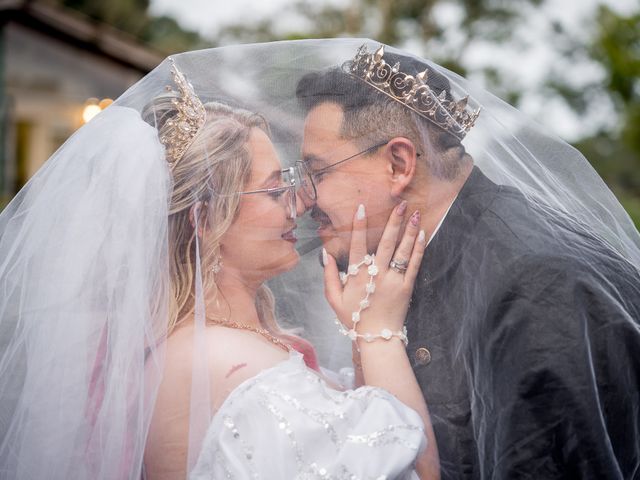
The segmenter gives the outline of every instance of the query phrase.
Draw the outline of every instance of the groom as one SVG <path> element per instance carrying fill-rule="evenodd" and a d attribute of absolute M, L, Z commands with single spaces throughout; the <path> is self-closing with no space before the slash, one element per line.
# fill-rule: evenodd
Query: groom
<path fill-rule="evenodd" d="M 409 357 L 431 413 L 438 446 L 443 479 L 489 478 L 494 479 L 621 479 L 640 478 L 640 272 L 588 232 L 524 198 L 518 190 L 493 183 L 479 169 L 460 141 L 473 125 L 474 115 L 452 97 L 447 79 L 428 68 L 425 82 L 442 103 L 452 106 L 447 112 L 426 106 L 419 115 L 379 82 L 376 87 L 364 77 L 368 67 L 400 64 L 400 71 L 413 76 L 427 68 L 412 58 L 360 51 L 348 68 L 336 68 L 306 75 L 298 84 L 297 96 L 306 113 L 301 169 L 307 177 L 299 198 L 319 226 L 318 232 L 327 251 L 346 269 L 353 214 L 360 203 L 367 211 L 369 251 L 374 252 L 391 209 L 403 198 L 409 202 L 409 211 L 420 210 L 428 243 L 407 319 Z M 449 113 L 458 121 L 454 124 L 446 121 Z"/>

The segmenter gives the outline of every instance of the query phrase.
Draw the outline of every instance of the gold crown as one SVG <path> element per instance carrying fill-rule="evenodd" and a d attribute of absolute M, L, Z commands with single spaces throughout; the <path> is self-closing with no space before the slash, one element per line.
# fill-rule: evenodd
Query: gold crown
<path fill-rule="evenodd" d="M 165 156 L 171 168 L 180 160 L 193 141 L 199 130 L 206 121 L 206 112 L 202 103 L 196 94 L 192 86 L 178 69 L 172 59 L 170 59 L 172 79 L 179 91 L 175 92 L 170 85 L 165 89 L 178 95 L 172 101 L 177 113 L 166 122 L 167 130 L 160 138 L 160 142 L 165 146 Z"/>
<path fill-rule="evenodd" d="M 480 113 L 480 109 L 474 112 L 467 110 L 468 96 L 458 101 L 447 99 L 447 91 L 443 90 L 438 96 L 427 84 L 428 74 L 428 69 L 414 76 L 401 72 L 399 62 L 392 67 L 383 60 L 384 50 L 384 45 L 380 46 L 374 54 L 369 52 L 363 44 L 358 50 L 353 60 L 345 64 L 344 69 L 351 75 L 405 106 L 461 140 L 471 128 Z"/>

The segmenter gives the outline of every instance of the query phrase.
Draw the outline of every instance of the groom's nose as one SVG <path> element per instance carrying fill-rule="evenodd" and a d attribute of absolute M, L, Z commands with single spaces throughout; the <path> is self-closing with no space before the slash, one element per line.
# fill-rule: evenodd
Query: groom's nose
<path fill-rule="evenodd" d="M 311 199 L 309 196 L 304 193 L 302 189 L 299 189 L 296 193 L 297 199 L 296 197 L 296 202 L 297 216 L 299 217 L 303 215 L 307 211 L 311 209 L 315 204 L 315 200 Z"/>

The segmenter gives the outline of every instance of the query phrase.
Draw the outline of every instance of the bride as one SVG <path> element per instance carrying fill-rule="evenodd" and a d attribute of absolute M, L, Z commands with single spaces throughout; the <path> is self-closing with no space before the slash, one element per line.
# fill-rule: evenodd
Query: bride
<path fill-rule="evenodd" d="M 75 134 L 51 159 L 2 214 L 0 226 L 2 343 L 0 394 L 1 404 L 0 471 L 2 478 L 151 478 L 438 478 L 437 453 L 428 412 L 406 354 L 403 322 L 425 243 L 417 214 L 409 216 L 403 201 L 390 217 L 379 250 L 372 256 L 366 252 L 366 212 L 360 207 L 355 213 L 349 277 L 341 282 L 334 259 L 323 251 L 326 284 L 333 294 L 331 303 L 340 322 L 349 328 L 358 324 L 357 346 L 367 333 L 374 352 L 361 365 L 355 352 L 356 367 L 367 373 L 368 385 L 352 390 L 325 376 L 311 344 L 277 325 L 273 297 L 265 281 L 295 267 L 300 257 L 295 248 L 296 210 L 295 171 L 282 168 L 263 116 L 219 102 L 202 102 L 178 67 L 170 62 L 171 90 L 148 100 L 141 112 L 117 102 Z M 406 273 L 387 267 L 394 254 L 411 260 Z"/>

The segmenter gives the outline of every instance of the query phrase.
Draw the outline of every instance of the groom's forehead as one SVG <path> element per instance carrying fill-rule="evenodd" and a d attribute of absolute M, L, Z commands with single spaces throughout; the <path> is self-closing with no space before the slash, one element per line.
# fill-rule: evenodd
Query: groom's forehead
<path fill-rule="evenodd" d="M 342 107 L 334 103 L 321 103 L 312 108 L 308 113 L 305 120 L 304 132 L 305 140 L 314 141 L 332 141 L 340 137 L 340 133 L 343 119 L 343 111 Z"/>
<path fill-rule="evenodd" d="M 310 110 L 305 120 L 303 141 L 302 146 L 302 153 L 304 158 L 318 163 L 324 161 L 335 149 L 339 149 L 345 142 L 341 135 L 341 131 L 343 116 L 342 108 L 338 105 L 333 103 L 321 103 Z"/>

